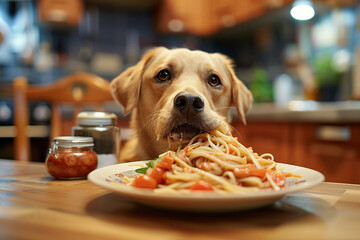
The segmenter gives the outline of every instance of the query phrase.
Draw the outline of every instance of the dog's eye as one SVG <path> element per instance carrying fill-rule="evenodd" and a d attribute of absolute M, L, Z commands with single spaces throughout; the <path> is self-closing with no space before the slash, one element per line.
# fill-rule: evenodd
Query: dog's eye
<path fill-rule="evenodd" d="M 214 74 L 210 76 L 208 80 L 209 85 L 211 85 L 213 87 L 217 87 L 221 86 L 221 82 L 219 77 L 216 75 Z"/>
<path fill-rule="evenodd" d="M 162 70 L 157 74 L 155 78 L 159 81 L 161 82 L 165 81 L 170 80 L 171 76 L 169 71 L 165 69 L 163 70 Z"/>

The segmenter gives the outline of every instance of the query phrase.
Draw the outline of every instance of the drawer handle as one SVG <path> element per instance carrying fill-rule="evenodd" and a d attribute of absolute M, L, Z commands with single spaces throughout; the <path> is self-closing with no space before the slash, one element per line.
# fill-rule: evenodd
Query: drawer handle
<path fill-rule="evenodd" d="M 330 141 L 349 141 L 351 137 L 351 131 L 349 127 L 337 126 L 319 126 L 316 131 L 316 135 L 319 140 Z"/>

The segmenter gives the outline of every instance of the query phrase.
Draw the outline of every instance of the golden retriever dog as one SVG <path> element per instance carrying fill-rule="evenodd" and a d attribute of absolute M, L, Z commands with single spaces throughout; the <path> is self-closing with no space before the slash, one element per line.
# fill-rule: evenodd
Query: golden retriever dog
<path fill-rule="evenodd" d="M 235 106 L 240 119 L 245 123 L 245 115 L 252 103 L 252 95 L 243 83 L 235 76 L 231 60 L 222 54 L 216 53 L 211 54 L 200 51 L 194 51 L 186 49 L 170 49 L 159 47 L 148 51 L 138 63 L 126 70 L 111 82 L 111 90 L 116 101 L 123 106 L 125 115 L 132 113 L 130 123 L 134 133 L 122 148 L 120 155 L 120 162 L 143 160 L 150 160 L 169 149 L 182 144 L 182 146 L 197 134 L 210 131 L 219 127 L 221 121 L 229 121 L 228 111 L 231 106 Z"/>

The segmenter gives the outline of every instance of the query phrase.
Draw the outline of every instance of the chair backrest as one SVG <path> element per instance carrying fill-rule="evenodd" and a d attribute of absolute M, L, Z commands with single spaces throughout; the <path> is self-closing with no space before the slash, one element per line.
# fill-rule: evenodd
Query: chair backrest
<path fill-rule="evenodd" d="M 30 161 L 30 139 L 28 134 L 29 118 L 29 101 L 41 101 L 49 103 L 52 111 L 50 123 L 50 140 L 61 134 L 61 126 L 62 120 L 61 105 L 66 104 L 71 104 L 74 108 L 74 113 L 73 118 L 75 118 L 84 105 L 94 105 L 96 111 L 102 111 L 106 102 L 114 101 L 110 89 L 110 82 L 96 75 L 89 73 L 75 73 L 66 76 L 51 84 L 47 85 L 29 85 L 26 78 L 22 77 L 15 78 L 13 85 L 14 97 L 14 124 L 16 129 L 15 140 L 15 159 L 22 161 Z"/>

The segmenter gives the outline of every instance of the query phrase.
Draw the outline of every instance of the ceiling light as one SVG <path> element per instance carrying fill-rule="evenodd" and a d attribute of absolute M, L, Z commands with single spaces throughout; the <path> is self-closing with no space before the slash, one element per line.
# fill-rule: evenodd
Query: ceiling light
<path fill-rule="evenodd" d="M 312 2 L 309 0 L 296 0 L 293 4 L 290 13 L 293 18 L 297 20 L 302 20 L 302 21 L 311 19 L 315 14 L 315 13 Z"/>

